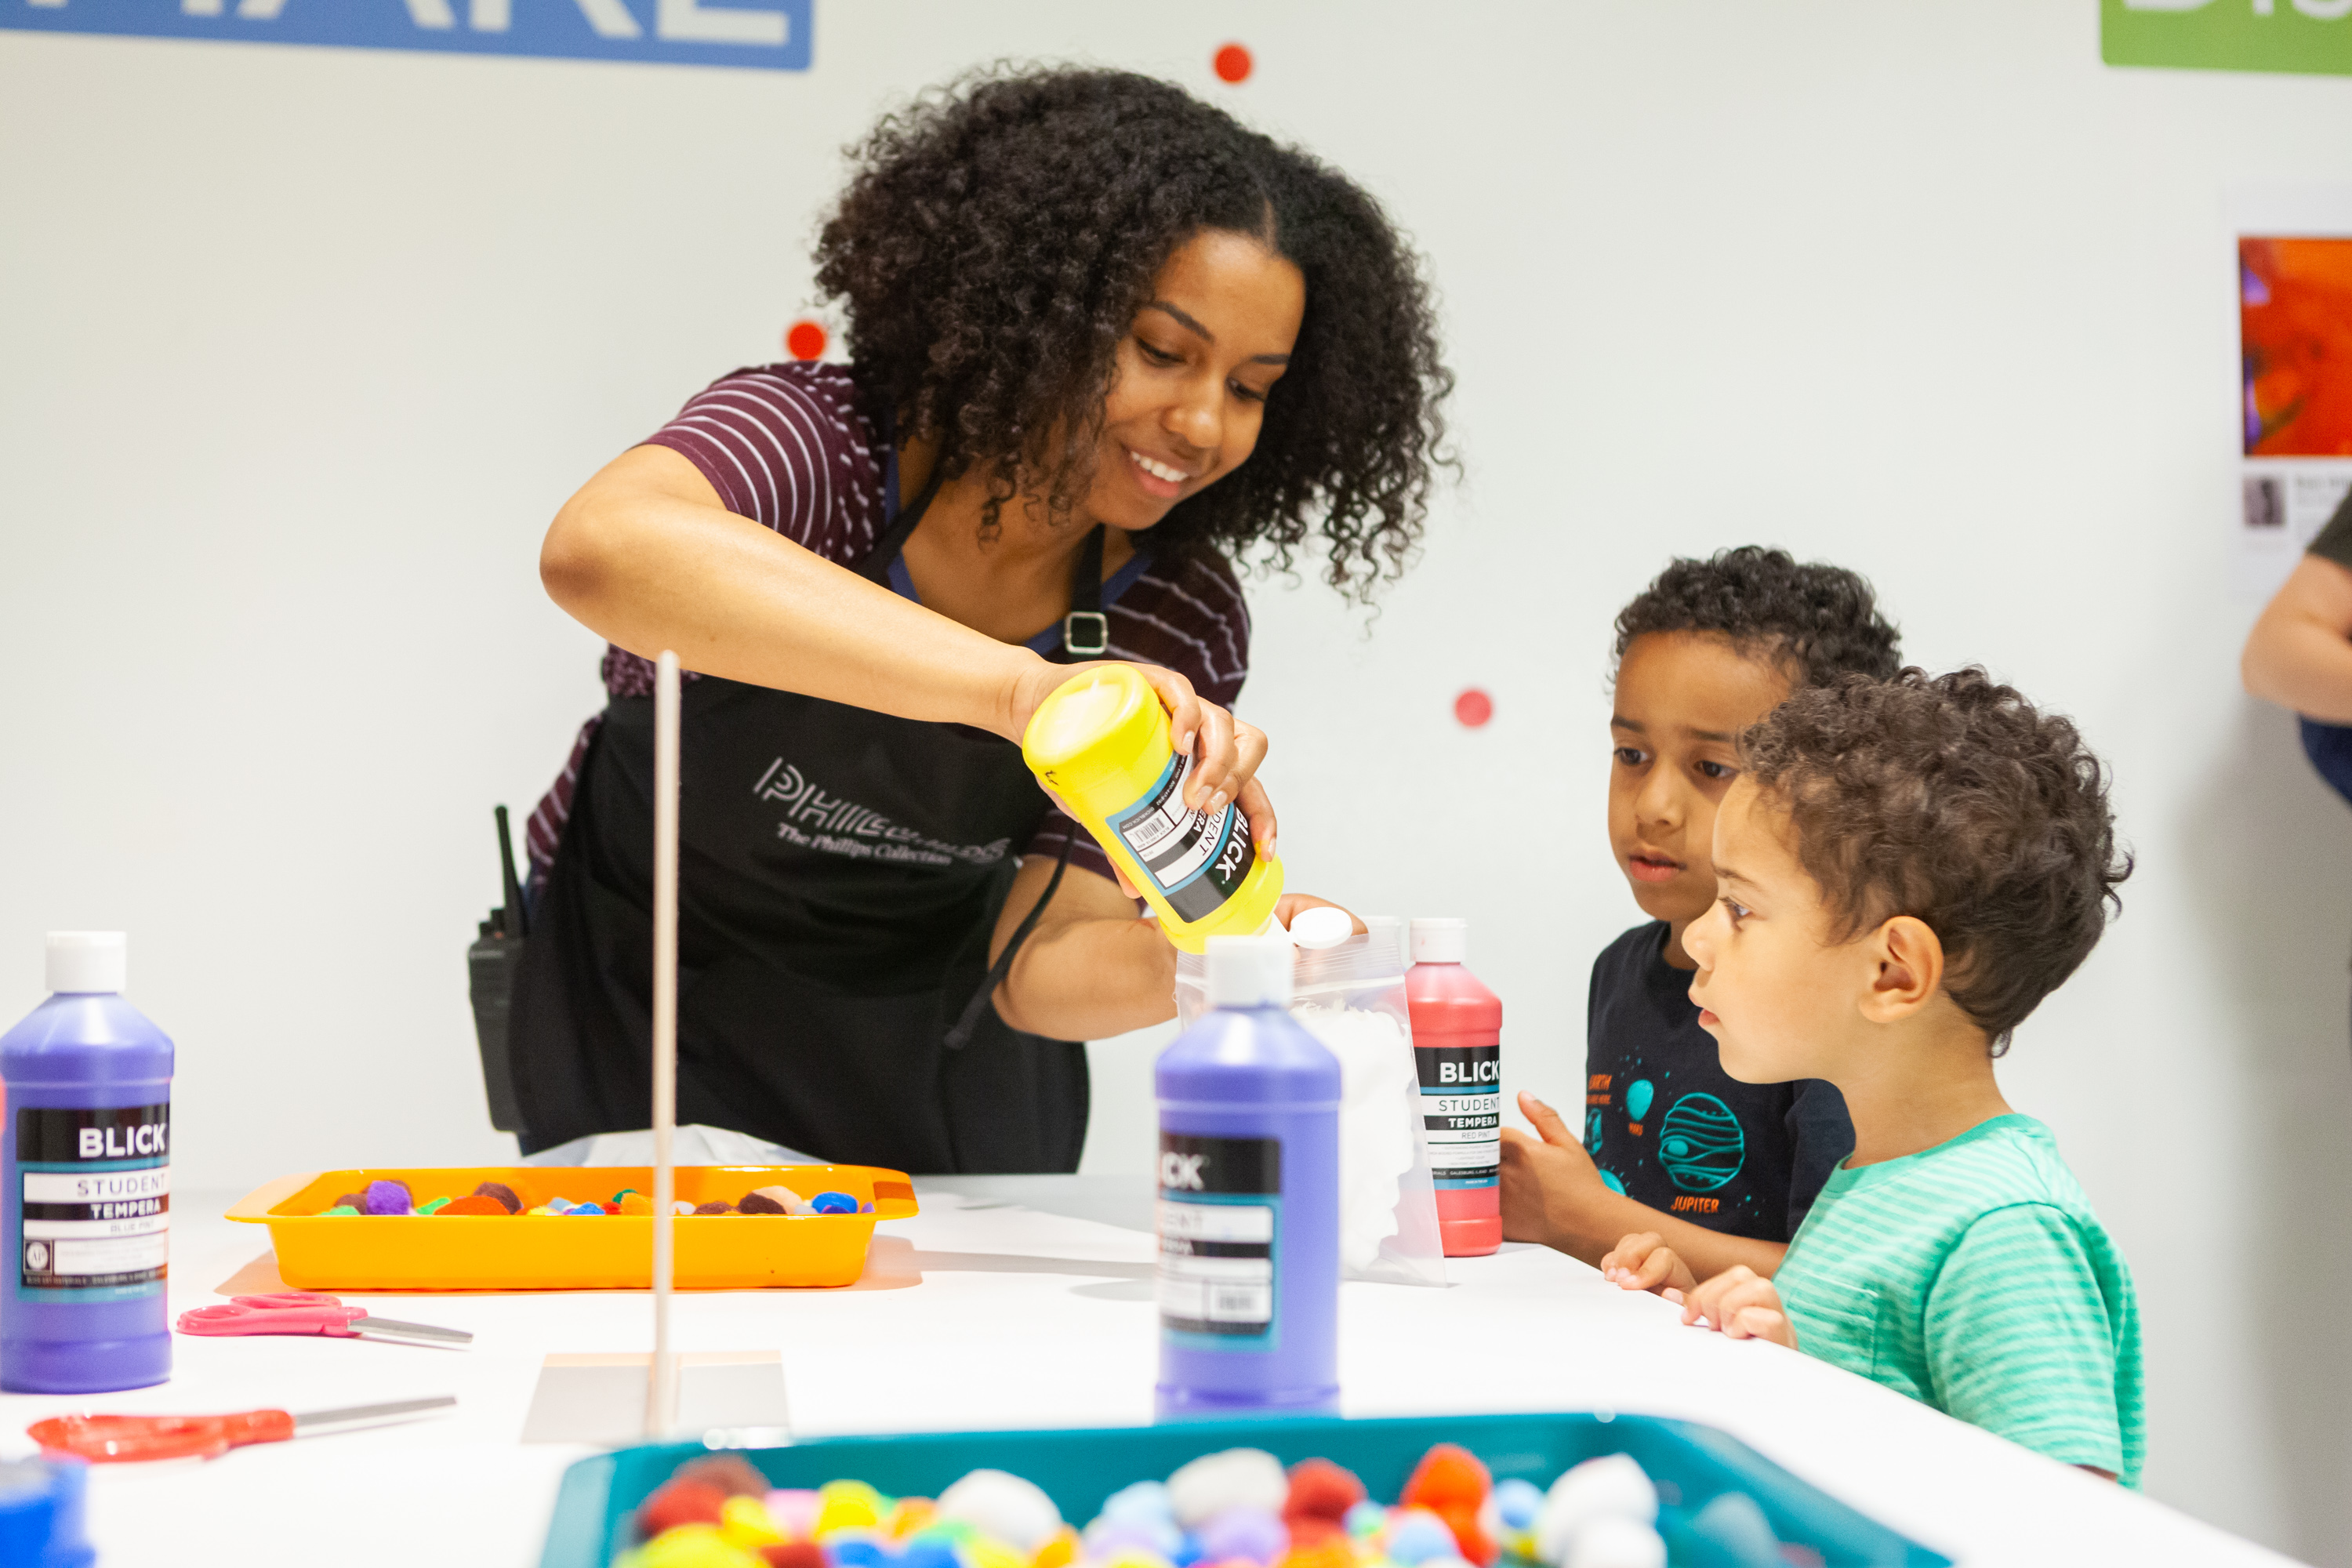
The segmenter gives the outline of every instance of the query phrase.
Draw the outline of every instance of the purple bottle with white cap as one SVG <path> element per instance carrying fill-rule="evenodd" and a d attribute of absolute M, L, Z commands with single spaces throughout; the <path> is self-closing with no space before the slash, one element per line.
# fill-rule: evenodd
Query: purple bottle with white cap
<path fill-rule="evenodd" d="M 172 1361 L 165 1288 L 168 1247 L 170 1090 L 174 1061 L 173 1042 L 121 996 L 126 970 L 125 937 L 121 932 L 51 932 L 47 950 L 48 1000 L 0 1038 L 0 1081 L 5 1081 L 5 1132 L 0 1139 L 0 1387 L 13 1392 L 83 1393 L 142 1387 L 167 1380 Z"/>
<path fill-rule="evenodd" d="M 1337 1405 L 1337 1324 L 1339 1276 L 1339 1127 L 1341 1074 L 1336 1057 L 1290 1018 L 1292 944 L 1276 937 L 1212 937 L 1207 943 L 1207 1012 L 1159 1057 L 1155 1069 L 1160 1134 L 1158 1219 L 1160 1250 L 1158 1289 L 1162 1347 L 1157 1405 L 1162 1417 L 1332 1409 Z"/>

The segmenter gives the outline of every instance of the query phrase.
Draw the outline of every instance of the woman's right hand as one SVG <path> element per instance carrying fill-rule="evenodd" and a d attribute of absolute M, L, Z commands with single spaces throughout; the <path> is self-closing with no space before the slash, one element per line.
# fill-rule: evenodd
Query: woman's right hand
<path fill-rule="evenodd" d="M 1229 802 L 1238 803 L 1261 854 L 1274 855 L 1277 823 L 1270 800 L 1254 774 L 1268 751 L 1265 735 L 1220 706 L 1198 697 L 1185 675 L 1168 668 L 1122 660 L 1144 677 L 1169 712 L 1171 745 L 1197 760 L 1184 804 L 1197 810 L 1213 813 Z M 1018 741 L 1044 699 L 1078 675 L 1112 661 L 1058 665 L 1041 660 L 1019 679 L 1011 704 L 1009 737 Z"/>

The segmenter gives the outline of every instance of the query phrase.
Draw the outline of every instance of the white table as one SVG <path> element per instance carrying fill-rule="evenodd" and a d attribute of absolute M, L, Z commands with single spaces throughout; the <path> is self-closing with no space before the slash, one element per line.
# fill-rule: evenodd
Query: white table
<path fill-rule="evenodd" d="M 1584 1266 L 1546 1249 L 1511 1245 L 1493 1258 L 1452 1260 L 1446 1290 L 1351 1283 L 1343 1289 L 1341 1356 L 1345 1409 L 1350 1415 L 1605 1409 L 1679 1416 L 1715 1424 L 1882 1521 L 1970 1564 L 2195 1563 L 2203 1568 L 2286 1560 L 2088 1475 L 2053 1463 L 1794 1352 L 1685 1328 L 1665 1302 L 1618 1291 Z M 589 1450 L 516 1441 L 546 1353 L 644 1350 L 651 1314 L 643 1294 L 376 1297 L 382 1315 L 475 1331 L 470 1352 L 308 1338 L 178 1339 L 175 1378 L 155 1389 L 85 1399 L 0 1395 L 0 1427 L 23 1452 L 26 1424 L 65 1409 L 204 1414 L 270 1405 L 299 1411 L 446 1393 L 462 1400 L 450 1416 L 241 1450 L 212 1462 L 96 1468 L 91 1526 L 104 1568 L 278 1562 L 352 1564 L 534 1565 L 562 1469 Z M 1110 1178 L 1023 1177 L 921 1183 L 923 1215 L 880 1226 L 864 1280 L 848 1290 L 683 1295 L 673 1313 L 680 1350 L 780 1350 L 796 1431 L 804 1436 L 902 1430 L 1138 1424 L 1150 1421 L 1156 1349 L 1149 1190 Z M 266 1231 L 217 1219 L 229 1195 L 188 1194 L 174 1206 L 173 1311 L 219 1300 L 215 1289 L 267 1249 Z"/>

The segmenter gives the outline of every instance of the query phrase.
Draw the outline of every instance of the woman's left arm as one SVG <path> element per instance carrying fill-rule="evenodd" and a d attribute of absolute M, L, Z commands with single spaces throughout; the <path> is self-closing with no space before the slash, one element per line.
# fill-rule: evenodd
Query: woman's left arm
<path fill-rule="evenodd" d="M 1120 886 L 1095 872 L 1072 866 L 994 995 L 997 1013 L 1010 1027 L 1053 1039 L 1097 1040 L 1174 1017 L 1176 952 L 1155 921 L 1139 918 L 1137 903 Z M 1022 863 L 1000 916 L 991 946 L 992 964 L 1052 879 L 1054 858 L 1034 854 Z M 1328 903 L 1312 895 L 1286 893 L 1276 903 L 1276 918 L 1286 926 L 1298 910 Z"/>
<path fill-rule="evenodd" d="M 1137 904 L 1111 879 L 1073 865 L 994 994 L 997 1013 L 1011 1028 L 1054 1039 L 1097 1040 L 1173 1017 L 1176 951 L 1153 921 L 1139 919 Z M 1056 867 L 1053 857 L 1033 854 L 1021 865 L 999 918 L 991 946 L 992 964 L 1042 895 Z"/>

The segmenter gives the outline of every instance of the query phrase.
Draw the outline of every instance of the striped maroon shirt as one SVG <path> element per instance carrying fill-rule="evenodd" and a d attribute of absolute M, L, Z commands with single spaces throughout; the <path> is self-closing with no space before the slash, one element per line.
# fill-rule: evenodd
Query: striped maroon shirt
<path fill-rule="evenodd" d="M 884 444 L 866 416 L 847 367 L 801 361 L 739 370 L 701 391 L 645 444 L 669 447 L 693 462 L 730 511 L 765 525 L 829 561 L 854 567 L 870 552 L 884 526 Z M 1250 622 L 1240 585 L 1226 563 L 1193 558 L 1165 568 L 1146 558 L 1136 572 L 1124 568 L 1106 585 L 1109 658 L 1166 666 L 1183 673 L 1203 698 L 1230 709 L 1246 679 Z M 542 880 L 557 849 L 598 715 L 584 723 L 563 771 L 530 816 L 526 836 L 534 880 Z M 649 696 L 655 684 L 652 661 L 609 646 L 601 666 L 607 692 L 613 698 Z M 1038 829 L 1026 853 L 1058 855 L 1072 826 L 1057 811 Z M 1110 865 L 1089 837 L 1079 834 L 1070 861 L 1109 879 Z"/>

